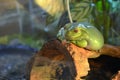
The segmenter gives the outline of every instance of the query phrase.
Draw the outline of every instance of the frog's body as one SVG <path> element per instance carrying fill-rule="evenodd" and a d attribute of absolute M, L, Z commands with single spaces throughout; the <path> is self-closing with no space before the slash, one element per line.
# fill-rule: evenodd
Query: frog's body
<path fill-rule="evenodd" d="M 103 44 L 104 44 L 104 40 L 102 35 L 98 29 L 97 31 L 97 28 L 90 24 L 86 22 L 83 22 L 79 23 L 72 23 L 66 24 L 64 28 L 63 28 L 59 31 L 58 35 L 57 35 L 60 40 L 64 40 L 65 39 L 67 41 L 71 42 L 80 47 L 86 48 L 92 50 L 100 50 L 98 49 L 102 48 Z"/>

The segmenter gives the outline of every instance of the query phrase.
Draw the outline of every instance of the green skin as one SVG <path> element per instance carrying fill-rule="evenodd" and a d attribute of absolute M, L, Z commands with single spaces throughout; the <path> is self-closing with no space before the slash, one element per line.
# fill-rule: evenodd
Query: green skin
<path fill-rule="evenodd" d="M 101 35 L 100 31 L 97 30 L 97 28 L 86 22 L 82 22 L 80 23 L 72 23 L 66 24 L 64 28 L 60 29 L 59 33 L 57 34 L 59 35 L 57 35 L 60 40 L 65 40 L 74 44 L 80 47 L 85 48 L 91 50 L 97 50 L 101 49 L 104 44 L 104 40 L 102 34 Z"/>

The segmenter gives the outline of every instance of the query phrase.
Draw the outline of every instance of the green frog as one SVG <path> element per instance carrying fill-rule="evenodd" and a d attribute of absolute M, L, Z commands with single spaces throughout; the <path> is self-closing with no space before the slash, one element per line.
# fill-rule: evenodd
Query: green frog
<path fill-rule="evenodd" d="M 57 35 L 58 39 L 62 40 L 60 41 L 66 40 L 68 42 L 75 44 L 77 46 L 91 50 L 97 50 L 101 49 L 104 44 L 104 40 L 103 36 L 99 30 L 95 27 L 89 23 L 87 22 L 76 22 L 74 23 L 69 23 L 65 25 L 65 26 L 60 29 Z"/>

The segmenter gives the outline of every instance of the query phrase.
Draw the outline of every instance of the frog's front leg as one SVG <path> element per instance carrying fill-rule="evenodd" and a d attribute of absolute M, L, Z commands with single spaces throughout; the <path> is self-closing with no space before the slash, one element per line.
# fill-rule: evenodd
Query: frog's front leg
<path fill-rule="evenodd" d="M 82 39 L 83 40 L 75 40 L 71 41 L 72 43 L 78 46 L 83 48 L 87 47 L 88 43 L 87 41 Z"/>

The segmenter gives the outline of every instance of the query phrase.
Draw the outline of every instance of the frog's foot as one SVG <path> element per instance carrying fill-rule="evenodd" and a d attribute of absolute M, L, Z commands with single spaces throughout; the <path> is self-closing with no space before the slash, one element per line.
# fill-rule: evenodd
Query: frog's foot
<path fill-rule="evenodd" d="M 71 41 L 72 43 L 80 47 L 85 48 L 87 47 L 88 43 L 86 40 L 78 40 L 74 41 Z"/>

